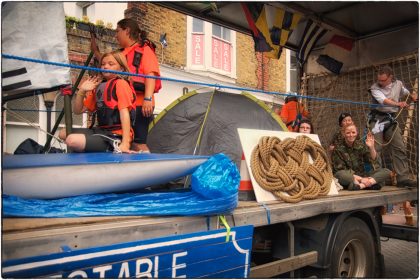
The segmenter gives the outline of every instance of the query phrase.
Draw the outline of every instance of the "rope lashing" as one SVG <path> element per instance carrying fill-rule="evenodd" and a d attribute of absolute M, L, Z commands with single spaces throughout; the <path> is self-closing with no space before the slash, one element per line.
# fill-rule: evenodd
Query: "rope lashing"
<path fill-rule="evenodd" d="M 277 197 L 286 202 L 296 203 L 304 199 L 314 199 L 320 196 L 326 196 L 329 192 L 333 177 L 331 167 L 329 163 L 327 155 L 321 145 L 303 134 L 294 139 L 286 137 L 283 141 L 276 137 L 265 136 L 260 138 L 258 145 L 253 149 L 251 157 L 251 168 L 253 176 L 259 185 L 264 189 L 271 192 Z M 309 156 L 313 159 L 313 163 L 310 163 Z"/>

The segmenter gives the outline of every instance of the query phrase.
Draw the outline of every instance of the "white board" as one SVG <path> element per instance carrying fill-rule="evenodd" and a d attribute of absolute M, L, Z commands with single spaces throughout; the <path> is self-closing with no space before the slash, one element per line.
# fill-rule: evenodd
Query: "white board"
<path fill-rule="evenodd" d="M 265 190 L 258 184 L 253 175 L 251 169 L 250 162 L 252 151 L 259 141 L 261 137 L 266 136 L 273 136 L 277 137 L 281 140 L 288 138 L 295 138 L 300 135 L 302 135 L 302 133 L 287 132 L 281 131 L 257 130 L 253 129 L 248 129 L 238 128 L 238 132 L 246 163 L 252 183 L 257 202 L 266 202 L 270 201 L 281 200 L 270 192 Z M 334 181 L 332 179 L 329 195 L 337 195 L 338 193 Z M 318 135 L 314 134 L 304 134 L 319 144 L 320 142 Z"/>

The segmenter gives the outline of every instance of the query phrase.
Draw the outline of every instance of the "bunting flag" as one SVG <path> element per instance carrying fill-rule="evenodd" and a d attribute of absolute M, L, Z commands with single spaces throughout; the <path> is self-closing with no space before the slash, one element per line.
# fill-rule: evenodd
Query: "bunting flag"
<path fill-rule="evenodd" d="M 322 38 L 328 30 L 321 27 L 321 26 L 314 22 L 310 19 L 309 18 L 305 28 L 305 29 L 298 48 L 297 53 L 297 58 L 299 65 L 300 63 L 301 68 L 307 60 L 308 57 L 313 48 L 320 38 Z"/>
<path fill-rule="evenodd" d="M 280 57 L 282 48 L 286 43 L 292 31 L 297 25 L 301 17 L 301 14 L 293 13 L 271 6 L 266 5 L 259 3 L 241 3 L 242 7 L 251 30 L 255 44 L 255 51 L 260 52 L 264 52 L 266 57 L 278 59 Z"/>
<path fill-rule="evenodd" d="M 324 51 L 324 54 L 319 56 L 317 60 L 318 64 L 322 65 L 328 70 L 336 74 L 339 74 L 344 63 L 348 58 L 351 51 L 353 47 L 353 39 L 346 37 L 338 35 L 334 35 L 329 42 Z"/>

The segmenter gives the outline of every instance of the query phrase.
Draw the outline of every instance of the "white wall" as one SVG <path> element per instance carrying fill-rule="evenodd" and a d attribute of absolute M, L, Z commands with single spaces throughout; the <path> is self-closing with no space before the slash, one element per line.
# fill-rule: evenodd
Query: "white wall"
<path fill-rule="evenodd" d="M 101 3 L 95 3 L 91 5 L 87 9 L 87 15 L 89 18 L 90 22 L 95 23 L 98 19 L 103 20 L 106 25 L 109 22 L 113 24 L 113 28 L 115 29 L 118 21 L 124 18 L 124 12 L 127 8 L 127 2 L 113 2 L 115 3 L 107 2 L 103 2 Z M 76 5 L 76 2 L 64 2 L 64 8 L 66 16 L 73 16 L 82 19 L 82 8 Z"/>

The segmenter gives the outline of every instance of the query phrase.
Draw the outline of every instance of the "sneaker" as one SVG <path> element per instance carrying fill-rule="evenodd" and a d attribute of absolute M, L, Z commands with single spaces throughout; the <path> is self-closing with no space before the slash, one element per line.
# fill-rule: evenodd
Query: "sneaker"
<path fill-rule="evenodd" d="M 417 188 L 418 186 L 418 182 L 410 179 L 405 179 L 407 180 L 404 180 L 397 182 L 397 187 L 401 188 L 406 187 L 413 188 Z"/>

